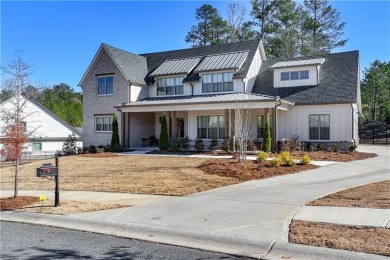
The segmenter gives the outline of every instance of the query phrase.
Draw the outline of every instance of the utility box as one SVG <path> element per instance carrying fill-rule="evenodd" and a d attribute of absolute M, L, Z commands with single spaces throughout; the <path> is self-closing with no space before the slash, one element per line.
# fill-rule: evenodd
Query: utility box
<path fill-rule="evenodd" d="M 53 166 L 50 164 L 43 164 L 41 167 L 37 168 L 37 177 L 44 177 L 57 176 L 58 174 L 58 167 Z"/>

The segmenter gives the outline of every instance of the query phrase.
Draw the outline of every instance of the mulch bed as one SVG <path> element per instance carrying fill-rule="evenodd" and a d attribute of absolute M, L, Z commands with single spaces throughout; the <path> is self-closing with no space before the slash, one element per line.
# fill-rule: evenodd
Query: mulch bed
<path fill-rule="evenodd" d="M 106 152 L 102 153 L 90 153 L 78 155 L 79 156 L 83 157 L 98 158 L 100 158 L 115 157 L 119 156 L 118 154 L 109 152 Z"/>
<path fill-rule="evenodd" d="M 288 174 L 295 173 L 307 170 L 318 168 L 318 166 L 312 165 L 298 165 L 290 166 L 272 167 L 264 163 L 259 163 L 255 161 L 247 161 L 243 163 L 239 163 L 236 159 L 231 159 L 227 160 L 221 159 L 216 160 L 209 160 L 205 162 L 197 168 L 207 173 L 225 177 L 230 177 L 235 178 L 241 181 L 246 181 L 250 180 L 261 179 Z"/>
<path fill-rule="evenodd" d="M 331 161 L 344 162 L 348 162 L 356 160 L 361 160 L 376 157 L 377 155 L 373 153 L 357 152 L 337 152 L 319 151 L 307 152 L 299 151 L 295 151 L 290 153 L 294 158 L 298 158 L 306 154 L 306 155 L 310 156 L 311 160 L 318 161 Z"/>
<path fill-rule="evenodd" d="M 27 196 L 20 196 L 16 198 L 12 198 L 14 197 L 0 199 L 0 210 L 3 211 L 11 211 L 16 209 L 20 209 L 26 206 L 31 205 L 37 202 L 39 202 L 39 197 Z"/>

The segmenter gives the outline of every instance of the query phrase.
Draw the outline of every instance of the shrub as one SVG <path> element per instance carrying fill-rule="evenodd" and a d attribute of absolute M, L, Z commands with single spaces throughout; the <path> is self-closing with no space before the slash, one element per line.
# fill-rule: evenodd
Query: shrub
<path fill-rule="evenodd" d="M 340 149 L 339 145 L 335 144 L 332 144 L 331 149 L 332 152 L 339 152 L 340 150 Z"/>
<path fill-rule="evenodd" d="M 96 153 L 96 146 L 94 145 L 90 145 L 88 149 L 89 153 Z"/>
<path fill-rule="evenodd" d="M 281 162 L 282 165 L 291 166 L 295 165 L 295 162 L 293 158 L 289 152 L 285 151 L 286 152 L 280 152 L 282 153 L 278 154 L 277 158 L 279 158 Z"/>
<path fill-rule="evenodd" d="M 83 147 L 82 152 L 84 153 L 82 154 L 89 153 L 89 147 Z"/>
<path fill-rule="evenodd" d="M 202 139 L 196 138 L 194 147 L 196 151 L 203 151 L 204 149 L 204 144 Z"/>
<path fill-rule="evenodd" d="M 119 133 L 117 117 L 115 113 L 114 113 L 113 117 L 112 128 L 111 147 L 115 149 L 115 148 L 119 146 L 120 142 L 119 137 Z"/>
<path fill-rule="evenodd" d="M 173 139 L 175 140 L 172 140 L 172 150 L 175 151 L 180 151 L 182 147 L 182 143 L 181 140 L 177 139 Z"/>
<path fill-rule="evenodd" d="M 70 134 L 69 134 L 67 138 L 63 144 L 62 149 L 63 154 L 68 155 L 75 154 L 79 153 L 79 147 L 77 147 L 76 138 L 74 134 L 74 133 Z"/>
<path fill-rule="evenodd" d="M 104 153 L 105 152 L 103 147 L 101 148 L 98 147 L 96 150 L 96 153 Z"/>
<path fill-rule="evenodd" d="M 283 139 L 281 142 L 281 151 L 298 151 L 302 150 L 303 145 L 299 138 L 299 136 L 295 135 L 290 138 Z"/>
<path fill-rule="evenodd" d="M 209 149 L 212 150 L 217 149 L 218 147 L 218 140 L 215 138 L 213 138 L 210 142 Z"/>
<path fill-rule="evenodd" d="M 283 164 L 282 163 L 280 159 L 280 158 L 277 157 L 271 160 L 271 166 L 275 167 L 279 167 Z"/>
<path fill-rule="evenodd" d="M 317 144 L 317 147 L 316 147 L 318 151 L 323 151 L 324 149 L 324 144 L 322 143 Z"/>
<path fill-rule="evenodd" d="M 314 151 L 314 147 L 311 142 L 306 142 L 305 146 L 305 150 L 309 152 L 310 152 Z"/>
<path fill-rule="evenodd" d="M 265 126 L 263 132 L 263 151 L 268 153 L 271 152 L 271 144 L 272 142 L 271 137 L 271 133 L 269 119 L 269 114 L 267 114 L 266 120 L 265 122 Z"/>
<path fill-rule="evenodd" d="M 350 146 L 349 144 L 348 150 L 351 152 L 355 152 L 357 148 L 357 145 L 353 144 L 351 144 Z"/>
<path fill-rule="evenodd" d="M 105 153 L 106 152 L 111 152 L 112 150 L 111 146 L 109 144 L 103 147 Z"/>
<path fill-rule="evenodd" d="M 159 149 L 162 150 L 168 150 L 169 146 L 168 135 L 168 129 L 167 124 L 166 115 L 164 114 L 161 121 L 161 128 L 159 144 Z"/>
<path fill-rule="evenodd" d="M 303 155 L 300 159 L 300 164 L 306 165 L 310 164 L 311 160 L 311 158 L 307 155 Z"/>
<path fill-rule="evenodd" d="M 268 158 L 268 153 L 262 151 L 258 153 L 257 156 L 257 161 L 261 163 L 264 162 L 266 162 Z"/>
<path fill-rule="evenodd" d="M 222 149 L 227 152 L 228 152 L 232 149 L 231 145 L 232 143 L 229 137 L 228 137 L 224 138 L 224 139 L 222 143 Z"/>
<path fill-rule="evenodd" d="M 192 140 L 188 138 L 190 137 L 186 136 L 182 141 L 181 146 L 183 150 L 187 150 L 191 147 L 190 143 Z"/>

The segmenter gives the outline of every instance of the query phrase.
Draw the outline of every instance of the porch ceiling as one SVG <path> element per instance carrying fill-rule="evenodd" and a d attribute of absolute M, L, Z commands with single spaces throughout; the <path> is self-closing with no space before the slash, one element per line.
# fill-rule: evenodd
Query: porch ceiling
<path fill-rule="evenodd" d="M 160 98 L 150 98 L 139 101 L 123 104 L 116 106 L 121 112 L 141 112 L 164 111 L 179 111 L 202 110 L 228 109 L 247 108 L 273 108 L 282 102 L 283 106 L 287 108 L 294 104 L 289 102 L 281 100 L 276 97 L 255 94 L 239 93 L 232 93 L 228 94 L 216 94 L 210 95 L 166 97 Z"/>

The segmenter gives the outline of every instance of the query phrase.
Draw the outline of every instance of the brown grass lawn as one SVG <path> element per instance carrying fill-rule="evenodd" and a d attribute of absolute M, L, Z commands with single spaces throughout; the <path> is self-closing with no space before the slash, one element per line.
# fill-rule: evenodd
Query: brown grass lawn
<path fill-rule="evenodd" d="M 241 182 L 235 178 L 223 177 L 215 175 L 207 174 L 196 168 L 203 163 L 206 159 L 194 158 L 162 157 L 146 156 L 126 156 L 104 155 L 104 158 L 97 156 L 79 155 L 75 156 L 60 157 L 60 190 L 67 190 L 97 191 L 108 192 L 115 192 L 149 194 L 176 195 L 184 195 L 237 183 Z M 54 164 L 54 159 L 35 162 L 21 166 L 20 174 L 19 189 L 54 189 L 54 182 L 49 180 L 36 177 L 36 168 L 40 166 L 44 163 L 50 162 Z M 6 190 L 13 189 L 14 167 L 6 167 L 1 169 L 1 189 Z"/>
<path fill-rule="evenodd" d="M 289 236 L 290 242 L 302 244 L 348 250 L 353 251 L 370 253 L 390 256 L 390 229 L 358 226 L 350 226 L 331 224 L 300 221 L 294 220 L 290 227 L 290 232 Z"/>
<path fill-rule="evenodd" d="M 319 223 L 294 220 L 290 226 L 290 232 L 289 236 L 290 242 L 295 243 L 349 250 L 354 251 L 379 254 L 390 256 L 390 229 L 369 227 L 340 225 L 325 223 Z M 307 204 L 311 206 L 327 206 L 350 207 L 379 208 L 386 209 L 390 209 L 390 181 L 384 181 L 360 186 L 335 193 L 313 201 Z"/>
<path fill-rule="evenodd" d="M 311 202 L 306 205 L 313 206 L 324 206 L 347 207 L 376 208 L 383 209 L 390 209 L 390 180 L 380 182 L 364 185 L 334 193 L 318 199 Z"/>

